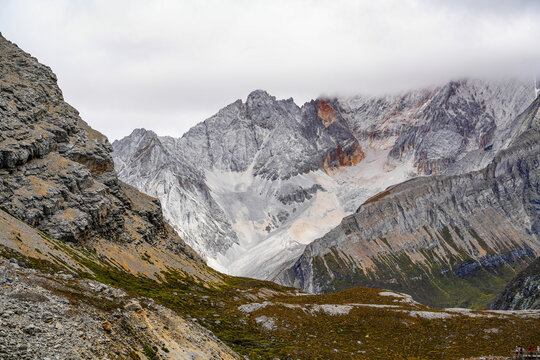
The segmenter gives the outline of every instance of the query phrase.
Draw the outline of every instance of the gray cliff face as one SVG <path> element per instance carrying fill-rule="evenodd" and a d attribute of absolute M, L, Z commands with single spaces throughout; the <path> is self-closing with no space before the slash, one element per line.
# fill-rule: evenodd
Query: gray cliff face
<path fill-rule="evenodd" d="M 429 304 L 442 305 L 475 305 L 456 301 L 468 298 L 466 293 L 460 293 L 459 288 L 475 291 L 475 281 L 482 279 L 486 294 L 498 289 L 515 272 L 538 256 L 540 249 L 539 203 L 540 199 L 540 150 L 539 113 L 540 99 L 538 99 L 515 120 L 520 124 L 508 142 L 508 148 L 500 151 L 485 169 L 460 175 L 420 177 L 389 188 L 366 201 L 355 214 L 344 218 L 340 225 L 321 238 L 309 245 L 296 263 L 278 275 L 275 280 L 283 284 L 291 285 L 313 292 L 328 292 L 355 286 L 372 286 L 389 288 L 407 292 Z"/>
<path fill-rule="evenodd" d="M 413 156 L 415 166 L 420 174 L 457 173 L 465 171 L 464 166 L 469 165 L 469 170 L 478 169 L 486 166 L 513 130 L 512 121 L 534 100 L 532 86 L 513 80 L 499 81 L 461 80 L 451 82 L 441 87 L 408 92 L 402 95 L 372 98 L 356 97 L 335 100 L 336 107 L 346 120 L 355 137 L 360 140 L 369 140 L 371 144 L 397 137 L 394 143 L 390 143 L 391 151 L 388 157 L 389 164 L 394 164 L 408 157 Z M 470 155 L 460 169 L 447 169 L 450 165 L 454 166 L 466 155 Z M 471 162 L 481 155 L 486 158 L 480 163 Z"/>
<path fill-rule="evenodd" d="M 540 309 L 540 258 L 538 258 L 522 271 L 507 285 L 503 291 L 490 306 L 491 309 L 498 310 L 515 310 L 536 309 Z"/>
<path fill-rule="evenodd" d="M 353 153 L 359 145 L 344 121 L 336 113 L 331 120 L 333 126 L 325 126 L 325 121 L 317 112 L 324 100 L 313 101 L 300 108 L 291 100 L 278 100 L 260 89 L 249 94 L 245 103 L 239 100 L 221 110 L 214 116 L 192 128 L 180 139 L 168 138 L 168 145 L 172 153 L 181 155 L 189 164 L 200 169 L 217 169 L 222 171 L 243 172 L 251 168 L 254 175 L 274 180 L 287 178 L 321 168 L 326 158 L 330 157 L 329 167 L 340 166 L 339 159 L 332 159 L 339 146 L 344 154 Z"/>
<path fill-rule="evenodd" d="M 461 80 L 438 87 L 389 96 L 318 99 L 299 107 L 291 100 L 279 100 L 260 90 L 252 92 L 245 101 L 238 100 L 205 121 L 195 126 L 179 139 L 157 136 L 149 130 L 137 129 L 129 136 L 113 143 L 115 165 L 121 179 L 162 201 L 166 218 L 185 239 L 216 268 L 229 273 L 260 278 L 273 278 L 285 264 L 299 257 L 305 246 L 337 225 L 343 217 L 352 213 L 368 198 L 387 187 L 419 175 L 460 174 L 485 167 L 520 128 L 516 118 L 533 99 L 532 85 L 511 80 L 499 81 Z"/>
<path fill-rule="evenodd" d="M 232 227 L 238 219 L 228 214 L 238 209 L 225 209 L 215 199 L 216 195 L 209 186 L 206 172 L 238 173 L 247 172 L 263 181 L 280 183 L 322 167 L 330 169 L 357 161 L 363 156 L 359 145 L 341 118 L 331 118 L 333 126 L 327 127 L 316 112 L 322 101 L 313 101 L 301 109 L 291 100 L 278 100 L 259 89 L 250 94 L 245 103 L 237 101 L 221 110 L 214 116 L 194 127 L 181 138 L 159 137 L 149 130 L 137 129 L 129 136 L 113 143 L 116 168 L 120 178 L 144 192 L 158 197 L 165 205 L 165 215 L 182 235 L 191 240 L 191 245 L 203 255 L 216 258 L 228 251 L 234 245 L 239 244 L 238 233 Z M 275 200 L 281 199 L 284 203 L 288 203 L 287 197 L 295 197 L 294 192 L 303 193 L 304 187 L 284 184 L 276 189 L 261 189 Z M 289 212 L 278 209 L 269 209 L 262 231 L 267 233 L 289 217 Z M 320 184 L 310 184 L 308 199 L 318 190 L 324 190 Z"/>
<path fill-rule="evenodd" d="M 164 212 L 165 218 L 180 219 L 182 227 L 175 226 L 176 231 L 183 236 L 197 234 L 197 238 L 205 239 L 205 247 L 197 242 L 191 244 L 201 255 L 206 255 L 205 248 L 212 249 L 211 255 L 224 251 L 233 243 L 238 243 L 236 235 L 220 207 L 216 204 L 204 183 L 204 173 L 190 165 L 181 155 L 177 155 L 170 151 L 170 138 L 159 138 L 155 133 L 141 129 L 137 129 L 130 136 L 120 141 L 114 141 L 116 166 L 118 170 L 118 175 L 132 185 L 144 192 L 158 197 L 165 205 Z"/>
<path fill-rule="evenodd" d="M 163 219 L 159 202 L 144 195 L 118 180 L 111 155 L 112 147 L 105 136 L 90 128 L 80 117 L 77 111 L 64 101 L 55 76 L 50 69 L 5 39 L 0 34 L 0 205 L 11 214 L 58 239 L 80 243 L 95 238 L 132 242 L 136 240 L 151 242 L 172 236 L 171 245 L 187 251 L 192 257 L 196 257 L 175 234 L 170 234 Z"/>
<path fill-rule="evenodd" d="M 31 224 L 47 230 L 54 236 L 73 241 L 95 234 L 113 236 L 124 226 L 118 211 L 122 198 L 114 171 L 112 159 L 109 154 L 111 148 L 105 137 L 89 128 L 80 118 L 76 110 L 63 101 L 62 94 L 56 83 L 56 78 L 49 68 L 41 64 L 1 37 L 0 46 L 0 82 L 1 86 L 0 113 L 2 120 L 0 124 L 0 177 L 0 199 L 4 207 L 13 214 Z M 111 197 L 111 193 L 118 194 L 120 198 Z"/>
<path fill-rule="evenodd" d="M 498 150 L 505 146 L 508 132 L 512 130 L 512 121 L 532 100 L 532 91 L 518 82 L 510 81 L 503 83 L 487 83 L 470 80 L 465 80 L 448 83 L 425 105 L 417 123 L 401 133 L 389 155 L 389 159 L 396 160 L 414 154 L 415 165 L 420 174 L 428 174 L 446 173 L 453 174 L 483 168 L 492 160 Z"/>

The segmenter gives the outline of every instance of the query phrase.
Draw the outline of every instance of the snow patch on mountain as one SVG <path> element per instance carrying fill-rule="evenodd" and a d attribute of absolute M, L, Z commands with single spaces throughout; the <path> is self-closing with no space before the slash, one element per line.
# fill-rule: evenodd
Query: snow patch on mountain
<path fill-rule="evenodd" d="M 226 172 L 214 169 L 205 173 L 207 185 L 213 197 L 229 219 L 234 219 L 232 227 L 238 236 L 238 241 L 223 253 L 207 257 L 209 265 L 224 272 L 234 275 L 268 278 L 281 266 L 299 256 L 307 244 L 320 237 L 339 224 L 344 217 L 354 212 L 358 205 L 386 187 L 406 179 L 414 175 L 412 162 L 389 170 L 385 167 L 385 160 L 389 150 L 377 150 L 369 149 L 365 160 L 356 165 L 327 172 L 319 170 L 299 175 L 286 179 L 272 180 L 252 175 L 251 168 L 243 172 Z M 279 200 L 300 189 L 310 189 L 315 187 L 319 190 L 301 202 L 294 201 L 285 203 Z"/>
<path fill-rule="evenodd" d="M 113 143 L 116 170 L 122 180 L 161 200 L 165 217 L 188 243 L 205 258 L 210 266 L 225 273 L 271 280 L 279 270 L 299 257 L 306 245 L 327 233 L 372 196 L 390 186 L 416 176 L 440 173 L 461 173 L 481 166 L 491 159 L 513 132 L 511 118 L 524 109 L 532 95 L 531 86 L 516 81 L 494 82 L 463 80 L 438 87 L 383 97 L 359 97 L 314 100 L 299 107 L 291 100 L 278 100 L 260 89 L 251 93 L 245 102 L 238 100 L 222 109 L 215 115 L 192 128 L 182 138 L 160 137 L 150 131 L 138 128 L 129 136 Z"/>

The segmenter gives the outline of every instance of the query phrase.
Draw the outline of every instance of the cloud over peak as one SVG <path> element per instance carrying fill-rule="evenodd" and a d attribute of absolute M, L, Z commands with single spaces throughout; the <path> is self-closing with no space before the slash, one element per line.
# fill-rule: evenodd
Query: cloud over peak
<path fill-rule="evenodd" d="M 455 77 L 528 76 L 540 61 L 540 47 L 536 44 L 540 30 L 540 6 L 538 1 L 466 0 L 449 1 L 403 0 L 357 1 L 278 0 L 270 2 L 254 0 L 222 1 L 215 0 L 195 1 L 135 1 L 0 0 L 2 10 L 0 18 L 4 35 L 54 69 L 67 100 L 80 110 L 86 121 L 112 138 L 119 138 L 137 127 L 151 128 L 162 134 L 179 135 L 235 99 L 245 98 L 252 89 L 262 88 L 279 98 L 293 97 L 298 104 L 323 94 L 351 94 L 388 92 L 443 82 Z"/>

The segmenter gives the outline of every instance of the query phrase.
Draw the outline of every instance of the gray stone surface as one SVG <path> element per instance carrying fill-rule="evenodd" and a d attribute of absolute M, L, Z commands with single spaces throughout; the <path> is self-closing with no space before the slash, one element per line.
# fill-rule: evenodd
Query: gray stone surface
<path fill-rule="evenodd" d="M 122 231 L 123 223 L 120 213 L 124 198 L 114 171 L 114 166 L 110 154 L 111 146 L 105 137 L 87 126 L 81 119 L 77 111 L 65 102 L 51 70 L 0 36 L 0 203 L 11 213 L 32 225 L 39 227 L 56 237 L 72 241 L 79 241 L 93 235 L 112 237 Z"/>
<path fill-rule="evenodd" d="M 111 155 L 112 147 L 105 136 L 89 127 L 80 117 L 78 111 L 65 102 L 58 86 L 56 77 L 49 67 L 43 65 L 0 35 L 0 204 L 10 214 L 58 239 L 81 244 L 96 238 L 122 242 L 144 241 L 153 243 L 159 239 L 169 238 L 171 247 L 187 253 L 193 258 L 198 258 L 177 235 L 167 229 L 159 201 L 146 196 L 118 180 Z"/>
<path fill-rule="evenodd" d="M 156 353 L 155 359 L 235 359 L 240 358 L 205 328 L 184 319 L 176 313 L 145 298 L 130 298 L 124 291 L 92 280 L 82 279 L 65 279 L 62 273 L 46 274 L 17 264 L 14 259 L 7 260 L 0 258 L 0 359 L 6 360 L 25 359 L 53 360 L 82 359 L 113 359 L 148 358 L 144 352 L 143 345 L 152 347 Z"/>
<path fill-rule="evenodd" d="M 490 308 L 496 310 L 515 310 L 536 309 L 540 309 L 540 258 L 538 258 L 515 277 L 506 287 L 491 305 Z"/>
<path fill-rule="evenodd" d="M 342 217 L 352 213 L 368 198 L 388 186 L 419 175 L 460 174 L 486 167 L 500 149 L 506 146 L 517 129 L 515 118 L 534 99 L 532 85 L 512 80 L 500 81 L 461 80 L 437 87 L 388 96 L 316 99 L 299 107 L 291 100 L 279 100 L 260 90 L 252 92 L 245 101 L 238 100 L 205 121 L 195 126 L 179 139 L 158 136 L 151 131 L 136 129 L 131 135 L 113 143 L 115 165 L 120 178 L 144 192 L 159 198 L 163 202 L 165 216 L 187 242 L 219 270 L 238 275 L 272 278 L 281 267 L 299 257 L 304 246 L 337 225 Z"/>
<path fill-rule="evenodd" d="M 283 284 L 295 286 L 311 292 L 329 292 L 337 289 L 361 285 L 393 288 L 405 291 L 410 286 L 410 293 L 414 294 L 413 281 L 441 273 L 450 272 L 463 279 L 481 269 L 498 269 L 519 259 L 530 262 L 540 254 L 540 209 L 538 205 L 540 197 L 540 97 L 516 118 L 512 135 L 507 142 L 508 147 L 500 150 L 489 165 L 483 169 L 459 175 L 440 175 L 413 179 L 390 188 L 367 201 L 352 215 L 345 218 L 340 225 L 308 246 L 297 262 L 277 276 L 275 280 Z M 395 273 L 382 272 L 386 264 L 397 269 Z"/>

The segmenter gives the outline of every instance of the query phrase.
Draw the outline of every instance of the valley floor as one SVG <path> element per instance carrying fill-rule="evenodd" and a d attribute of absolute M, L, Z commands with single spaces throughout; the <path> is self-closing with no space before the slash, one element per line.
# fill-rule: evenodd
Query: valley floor
<path fill-rule="evenodd" d="M 80 246 L 57 240 L 0 210 L 0 338 L 0 359 L 233 359 L 237 358 L 270 359 L 457 359 L 490 355 L 506 356 L 517 344 L 531 344 L 539 340 L 540 310 L 520 311 L 480 311 L 465 309 L 434 309 L 415 302 L 410 296 L 391 291 L 360 287 L 323 295 L 312 295 L 269 282 L 220 274 L 204 265 L 156 245 L 110 242 L 94 240 Z"/>
<path fill-rule="evenodd" d="M 476 311 L 465 309 L 432 309 L 415 302 L 408 295 L 368 288 L 357 288 L 327 295 L 309 295 L 268 282 L 216 274 L 215 283 L 203 282 L 178 270 L 161 271 L 159 282 L 143 275 L 135 276 L 117 266 L 122 250 L 105 254 L 90 248 L 86 250 L 42 236 L 40 244 L 33 244 L 44 254 L 61 253 L 73 261 L 72 265 L 25 256 L 21 252 L 22 243 L 15 236 L 2 238 L 0 249 L 0 309 L 0 336 L 5 340 L 0 347 L 0 357 L 8 359 L 127 359 L 180 359 L 201 358 L 214 359 L 246 357 L 252 359 L 454 359 L 492 354 L 507 355 L 517 342 L 528 344 L 537 340 L 540 326 L 540 311 Z M 75 270 L 75 262 L 90 271 Z M 158 258 L 153 255 L 143 261 L 157 262 Z"/>

